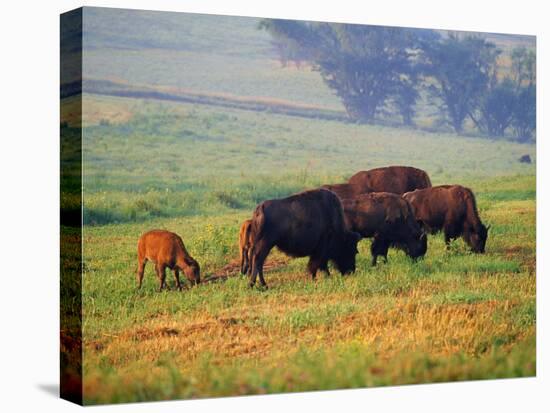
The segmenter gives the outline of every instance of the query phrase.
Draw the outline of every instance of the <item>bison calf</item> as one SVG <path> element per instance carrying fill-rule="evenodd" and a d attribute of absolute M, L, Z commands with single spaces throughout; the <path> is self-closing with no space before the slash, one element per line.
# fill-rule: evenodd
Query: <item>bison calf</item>
<path fill-rule="evenodd" d="M 482 223 L 477 210 L 475 197 L 471 189 L 458 185 L 442 185 L 435 187 L 409 192 L 402 196 L 410 202 L 417 220 L 421 221 L 426 230 L 433 233 L 443 230 L 446 244 L 448 249 L 452 240 L 461 236 L 474 253 L 484 253 L 489 228 Z"/>
<path fill-rule="evenodd" d="M 252 220 L 247 218 L 242 224 L 240 228 L 239 235 L 239 247 L 240 265 L 240 269 L 242 274 L 246 274 L 248 272 L 249 264 L 249 254 L 251 245 L 250 240 L 250 233 Z"/>
<path fill-rule="evenodd" d="M 355 257 L 357 253 L 357 244 L 360 239 L 360 235 L 346 229 L 341 203 L 337 195 L 327 189 L 315 189 L 290 196 L 286 198 L 264 201 L 256 208 L 252 218 L 251 239 L 252 243 L 250 275 L 250 286 L 254 286 L 258 274 L 261 285 L 266 286 L 263 274 L 263 264 L 272 248 L 277 247 L 283 252 L 292 257 L 309 257 L 308 270 L 313 280 L 318 270 L 328 271 L 328 260 L 333 261 L 339 271 L 343 274 L 355 271 Z"/>
<path fill-rule="evenodd" d="M 427 247 L 427 238 L 420 225 L 415 219 L 413 212 L 407 201 L 400 196 L 392 193 L 380 192 L 376 193 L 364 194 L 342 202 L 347 225 L 350 230 L 357 232 L 364 238 L 374 238 L 371 245 L 372 265 L 376 265 L 378 255 L 383 257 L 387 262 L 387 253 L 390 246 L 394 246 L 404 250 L 413 260 L 426 254 Z"/>
<path fill-rule="evenodd" d="M 177 288 L 181 289 L 179 274 L 179 270 L 183 271 L 189 281 L 196 284 L 200 283 L 200 268 L 198 263 L 189 254 L 186 249 L 180 236 L 174 233 L 163 230 L 153 230 L 143 234 L 139 239 L 138 244 L 138 269 L 137 274 L 138 288 L 141 288 L 145 266 L 148 260 L 155 263 L 155 270 L 160 283 L 159 290 L 160 292 L 166 285 L 165 281 L 166 277 L 165 271 L 168 267 L 173 271 Z"/>

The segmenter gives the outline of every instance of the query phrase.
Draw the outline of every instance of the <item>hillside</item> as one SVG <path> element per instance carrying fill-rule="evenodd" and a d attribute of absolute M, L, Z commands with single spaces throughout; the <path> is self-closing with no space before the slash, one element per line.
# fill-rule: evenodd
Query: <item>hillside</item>
<path fill-rule="evenodd" d="M 315 105 L 323 109 L 343 111 L 343 107 L 339 100 L 323 82 L 318 74 L 305 65 L 299 68 L 292 65 L 282 68 L 268 33 L 258 29 L 258 18 L 114 9 L 94 8 L 84 8 L 84 79 L 98 79 L 149 87 L 164 87 L 185 89 L 199 93 L 219 93 L 237 96 L 271 98 L 294 104 Z M 515 35 L 487 34 L 488 38 L 507 52 L 514 45 L 535 44 L 532 37 Z M 422 109 L 422 116 L 432 117 L 431 111 Z M 93 88 L 85 91 L 96 94 Z"/>

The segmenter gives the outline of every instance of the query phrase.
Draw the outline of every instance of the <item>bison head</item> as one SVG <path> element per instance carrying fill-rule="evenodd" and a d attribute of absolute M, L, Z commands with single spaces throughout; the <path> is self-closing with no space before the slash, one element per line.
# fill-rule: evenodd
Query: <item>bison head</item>
<path fill-rule="evenodd" d="M 418 237 L 410 238 L 407 244 L 407 253 L 411 258 L 416 259 L 420 257 L 425 255 L 427 250 L 427 236 L 422 230 Z"/>
<path fill-rule="evenodd" d="M 406 241 L 405 251 L 410 258 L 416 259 L 426 254 L 427 248 L 427 236 L 421 221 L 417 221 L 414 217 L 411 206 L 409 204 L 409 215 L 407 219 L 406 232 L 401 234 Z"/>
<path fill-rule="evenodd" d="M 198 263 L 194 260 L 189 262 L 187 266 L 184 270 L 186 277 L 191 283 L 195 284 L 199 284 L 200 282 L 200 267 Z"/>
<path fill-rule="evenodd" d="M 344 275 L 355 271 L 356 267 L 356 254 L 358 253 L 357 244 L 361 239 L 361 235 L 355 232 L 345 231 L 335 248 L 335 250 L 332 258 L 339 272 Z"/>
<path fill-rule="evenodd" d="M 471 231 L 466 234 L 466 240 L 471 249 L 475 253 L 485 253 L 485 248 L 486 242 L 490 226 L 486 227 L 484 224 L 480 223 L 478 227 Z"/>

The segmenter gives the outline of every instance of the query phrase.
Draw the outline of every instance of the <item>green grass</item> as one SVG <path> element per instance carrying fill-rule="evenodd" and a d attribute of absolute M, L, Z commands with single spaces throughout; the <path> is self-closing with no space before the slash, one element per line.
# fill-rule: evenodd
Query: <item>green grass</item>
<path fill-rule="evenodd" d="M 82 307 L 84 393 L 86 404 L 296 391 L 478 379 L 530 376 L 535 374 L 535 166 L 516 162 L 523 152 L 535 156 L 535 146 L 384 127 L 350 124 L 201 106 L 85 95 L 83 164 L 84 174 L 84 209 Z M 402 251 L 390 250 L 388 263 L 370 267 L 369 240 L 360 242 L 356 273 L 342 278 L 332 266 L 330 278 L 320 275 L 314 283 L 305 274 L 306 259 L 289 259 L 273 250 L 266 271 L 267 291 L 247 288 L 247 280 L 237 274 L 238 226 L 263 199 L 283 196 L 324 183 L 343 181 L 355 171 L 388 164 L 412 164 L 427 170 L 434 184 L 461 183 L 474 189 L 482 220 L 491 225 L 486 255 L 471 254 L 460 239 L 447 252 L 441 235 L 430 236 L 427 256 L 414 264 Z M 207 283 L 181 291 L 158 292 L 153 269 L 148 263 L 142 290 L 136 290 L 136 246 L 139 235 L 153 228 L 164 228 L 180 234 L 192 256 L 200 262 L 202 276 L 229 275 L 225 282 Z M 79 203 L 72 192 L 62 198 L 67 209 Z M 72 291 L 76 286 L 67 279 L 63 290 Z M 74 306 L 68 301 L 66 311 L 74 315 Z"/>
<path fill-rule="evenodd" d="M 389 263 L 370 267 L 369 241 L 361 241 L 356 273 L 343 278 L 336 273 L 313 282 L 305 275 L 305 259 L 283 260 L 281 253 L 273 252 L 271 260 L 279 265 L 265 272 L 270 290 L 249 289 L 243 276 L 234 275 L 225 282 L 203 284 L 181 292 L 156 292 L 157 284 L 152 267 L 147 267 L 143 289 L 135 290 L 136 242 L 140 233 L 151 228 L 166 228 L 181 234 L 191 254 L 201 263 L 203 276 L 218 274 L 227 263 L 236 261 L 238 227 L 247 212 L 222 210 L 216 215 L 149 219 L 141 222 L 84 227 L 85 272 L 83 278 L 84 386 L 87 404 L 326 389 L 493 378 L 530 376 L 535 374 L 535 201 L 528 193 L 533 181 L 523 177 L 478 179 L 474 191 L 484 194 L 483 220 L 492 222 L 486 255 L 471 254 L 460 239 L 447 252 L 441 235 L 430 237 L 427 256 L 415 264 L 400 251 L 390 250 Z M 527 196 L 492 202 L 494 194 L 512 190 Z"/>

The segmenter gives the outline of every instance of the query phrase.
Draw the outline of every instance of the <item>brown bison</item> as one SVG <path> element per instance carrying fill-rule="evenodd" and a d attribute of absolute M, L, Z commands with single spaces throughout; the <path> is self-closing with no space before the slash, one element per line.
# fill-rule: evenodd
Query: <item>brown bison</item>
<path fill-rule="evenodd" d="M 364 194 L 342 202 L 344 209 L 346 224 L 351 231 L 355 231 L 365 238 L 374 238 L 371 245 L 372 265 L 376 265 L 377 257 L 382 256 L 387 263 L 387 254 L 389 246 L 394 246 L 404 250 L 411 258 L 415 259 L 426 254 L 427 248 L 427 238 L 419 223 L 415 219 L 412 209 L 408 202 L 399 195 L 385 192 Z"/>
<path fill-rule="evenodd" d="M 240 265 L 240 269 L 242 274 L 246 274 L 248 272 L 249 264 L 249 251 L 251 246 L 250 241 L 250 232 L 252 220 L 247 218 L 242 224 L 240 228 L 239 235 L 239 247 Z"/>
<path fill-rule="evenodd" d="M 421 222 L 426 230 L 433 233 L 443 230 L 447 247 L 448 249 L 452 240 L 462 236 L 473 252 L 484 253 L 489 228 L 482 223 L 477 210 L 475 197 L 471 190 L 459 185 L 443 185 L 409 192 L 402 196 L 411 203 L 416 219 Z"/>
<path fill-rule="evenodd" d="M 348 183 L 359 187 L 362 192 L 388 192 L 402 195 L 400 194 L 418 189 L 428 188 L 432 186 L 429 176 L 425 171 L 413 167 L 401 166 L 389 166 L 358 172 L 349 179 Z"/>
<path fill-rule="evenodd" d="M 180 236 L 174 233 L 164 230 L 153 230 L 143 234 L 139 239 L 138 244 L 138 269 L 137 274 L 138 284 L 138 288 L 141 288 L 146 261 L 152 261 L 155 265 L 156 273 L 160 283 L 159 292 L 166 286 L 165 280 L 166 278 L 165 269 L 169 268 L 173 270 L 177 289 L 181 289 L 179 275 L 179 271 L 182 270 L 189 281 L 196 284 L 200 283 L 200 269 L 199 265 L 189 254 L 186 249 Z"/>
<path fill-rule="evenodd" d="M 356 185 L 354 185 L 347 183 L 340 183 L 338 184 L 327 184 L 322 186 L 321 188 L 327 189 L 335 193 L 341 200 L 354 198 L 354 197 L 363 193 L 369 192 L 371 191 L 362 191 L 360 187 Z"/>
<path fill-rule="evenodd" d="M 314 280 L 319 269 L 328 273 L 328 260 L 333 261 L 339 271 L 343 274 L 355 272 L 355 257 L 357 253 L 357 244 L 360 239 L 360 235 L 346 229 L 342 207 L 339 198 L 332 192 L 325 189 L 316 189 L 306 191 L 281 199 L 267 200 L 258 205 L 254 212 L 252 219 L 251 237 L 252 243 L 250 275 L 250 287 L 254 286 L 258 274 L 261 285 L 266 286 L 263 274 L 263 264 L 272 248 L 277 247 L 291 257 L 309 257 L 308 270 Z"/>

